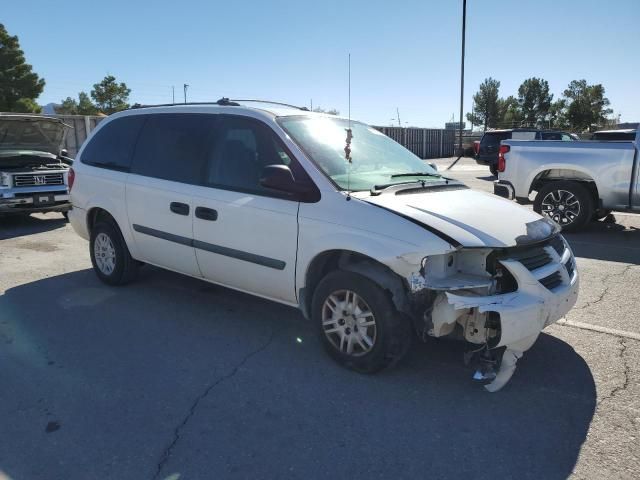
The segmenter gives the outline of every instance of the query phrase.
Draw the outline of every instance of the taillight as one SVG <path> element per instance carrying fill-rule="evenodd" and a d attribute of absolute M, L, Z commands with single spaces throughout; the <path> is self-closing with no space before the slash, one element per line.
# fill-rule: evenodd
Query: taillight
<path fill-rule="evenodd" d="M 69 192 L 70 192 L 73 186 L 75 179 L 75 173 L 73 169 L 74 168 L 70 168 L 68 172 L 68 176 L 67 176 Z"/>
<path fill-rule="evenodd" d="M 504 155 L 510 151 L 510 146 L 508 145 L 500 145 L 498 156 L 498 171 L 500 172 L 504 172 L 505 170 L 506 164 Z"/>
<path fill-rule="evenodd" d="M 476 155 L 479 154 L 480 146 L 480 142 L 481 141 L 477 140 L 473 142 L 473 149 Z"/>

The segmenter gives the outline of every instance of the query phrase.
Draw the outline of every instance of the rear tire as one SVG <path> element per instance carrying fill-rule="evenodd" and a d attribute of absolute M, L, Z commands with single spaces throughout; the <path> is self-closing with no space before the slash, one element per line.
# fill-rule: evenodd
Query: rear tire
<path fill-rule="evenodd" d="M 362 373 L 375 373 L 398 362 L 407 352 L 411 344 L 411 324 L 395 308 L 388 293 L 370 279 L 353 272 L 338 270 L 328 274 L 318 285 L 312 298 L 312 320 L 316 325 L 324 347 L 330 356 L 340 365 Z"/>
<path fill-rule="evenodd" d="M 550 218 L 563 227 L 563 231 L 573 232 L 583 228 L 592 218 L 594 213 L 594 200 L 588 189 L 579 182 L 567 181 L 555 181 L 546 184 L 539 190 L 534 201 L 534 211 Z"/>
<path fill-rule="evenodd" d="M 137 274 L 138 264 L 131 256 L 125 241 L 118 227 L 113 222 L 99 222 L 91 229 L 90 244 L 90 255 L 92 264 L 95 272 L 99 279 L 105 283 L 114 286 L 127 284 L 134 280 Z"/>
<path fill-rule="evenodd" d="M 496 177 L 498 177 L 498 170 L 496 165 L 490 165 L 489 167 L 491 174 L 495 176 Z"/>

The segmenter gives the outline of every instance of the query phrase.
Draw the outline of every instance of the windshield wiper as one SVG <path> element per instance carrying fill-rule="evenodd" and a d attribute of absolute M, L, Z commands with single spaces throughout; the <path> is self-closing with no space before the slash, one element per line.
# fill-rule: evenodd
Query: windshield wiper
<path fill-rule="evenodd" d="M 392 173 L 391 178 L 402 177 L 418 177 L 422 176 L 439 178 L 442 176 L 439 174 L 428 172 L 413 172 L 411 173 L 407 173 L 393 174 Z"/>

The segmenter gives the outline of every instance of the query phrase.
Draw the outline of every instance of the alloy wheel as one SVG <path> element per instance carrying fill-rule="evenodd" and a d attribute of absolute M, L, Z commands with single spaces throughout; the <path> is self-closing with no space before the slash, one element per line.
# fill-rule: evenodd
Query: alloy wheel
<path fill-rule="evenodd" d="M 115 269 L 116 261 L 116 255 L 114 246 L 110 238 L 107 234 L 101 232 L 96 237 L 94 243 L 94 256 L 96 264 L 101 273 L 108 276 L 112 274 Z"/>
<path fill-rule="evenodd" d="M 352 356 L 361 356 L 370 352 L 376 342 L 377 330 L 375 317 L 369 306 L 361 297 L 351 290 L 338 290 L 329 295 L 322 306 L 322 325 L 323 331 L 327 338 L 337 350 L 344 354 Z"/>
<path fill-rule="evenodd" d="M 541 205 L 541 212 L 551 218 L 557 223 L 561 225 L 568 225 L 574 222 L 579 215 L 581 210 L 580 202 L 576 196 L 572 192 L 565 190 L 555 190 L 548 193 L 543 199 Z"/>

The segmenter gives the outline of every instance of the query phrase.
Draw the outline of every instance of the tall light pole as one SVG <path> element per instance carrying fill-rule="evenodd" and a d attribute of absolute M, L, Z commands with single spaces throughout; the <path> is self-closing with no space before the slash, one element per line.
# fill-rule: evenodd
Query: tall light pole
<path fill-rule="evenodd" d="M 462 146 L 462 128 L 464 85 L 464 74 L 465 52 L 466 21 L 466 0 L 463 0 L 462 32 L 462 40 L 461 63 L 461 74 L 460 97 L 459 139 L 458 148 L 458 156 L 456 160 L 445 169 L 450 170 L 460 159 L 463 155 Z"/>
<path fill-rule="evenodd" d="M 184 94 L 184 102 L 186 105 L 187 101 L 187 90 L 189 86 L 189 85 L 185 83 L 183 86 Z"/>
<path fill-rule="evenodd" d="M 462 34 L 461 68 L 460 98 L 459 137 L 459 155 L 458 160 L 462 155 L 462 143 L 463 107 L 464 85 L 464 77 L 465 55 L 465 48 L 466 26 L 466 0 L 463 0 Z"/>

